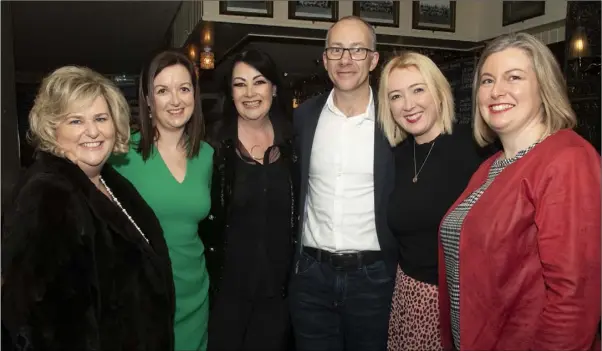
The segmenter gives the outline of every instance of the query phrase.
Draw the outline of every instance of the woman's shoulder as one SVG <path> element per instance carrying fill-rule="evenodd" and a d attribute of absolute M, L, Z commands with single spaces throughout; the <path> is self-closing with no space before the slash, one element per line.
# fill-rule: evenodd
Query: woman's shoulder
<path fill-rule="evenodd" d="M 54 207 L 56 206 L 60 207 L 70 199 L 74 189 L 74 185 L 70 182 L 68 178 L 56 171 L 34 163 L 24 174 L 18 185 L 13 189 L 14 193 L 13 200 L 16 205 L 23 206 L 23 204 L 31 203 L 35 207 L 41 207 L 42 210 L 44 206 Z"/>
<path fill-rule="evenodd" d="M 123 169 L 135 167 L 143 163 L 142 157 L 138 150 L 138 145 L 140 141 L 140 132 L 133 132 L 130 137 L 129 146 L 127 153 L 116 154 L 112 154 L 109 158 L 108 163 L 113 166 L 116 170 L 121 172 Z"/>
<path fill-rule="evenodd" d="M 207 154 L 211 155 L 214 153 L 214 149 L 209 142 L 205 141 L 204 141 L 202 142 L 201 143 L 201 150 Z"/>
<path fill-rule="evenodd" d="M 87 179 L 84 174 L 79 175 L 71 174 L 82 171 L 72 168 L 78 167 L 52 155 L 53 160 L 38 160 L 26 171 L 13 191 L 13 195 L 11 199 L 2 224 L 3 228 L 3 236 L 17 234 L 23 231 L 36 235 L 58 228 L 62 228 L 63 232 L 61 236 L 63 240 L 71 234 L 76 235 L 74 228 L 82 215 L 85 204 L 78 194 L 82 194 L 85 190 L 80 183 Z"/>
<path fill-rule="evenodd" d="M 69 193 L 73 191 L 74 183 L 69 181 L 69 175 L 76 166 L 65 159 L 49 154 L 43 153 L 38 155 L 37 159 L 28 169 L 24 171 L 19 182 L 15 188 L 15 192 L 27 191 L 37 196 L 44 196 L 49 192 L 56 194 L 57 192 L 64 193 Z"/>
<path fill-rule="evenodd" d="M 547 151 L 556 155 L 564 150 L 574 150 L 581 149 L 589 153 L 595 153 L 597 152 L 593 146 L 584 138 L 572 129 L 562 129 L 549 136 L 539 145 L 538 149 Z"/>
<path fill-rule="evenodd" d="M 203 160 L 211 160 L 215 151 L 213 147 L 210 143 L 206 141 L 202 141 L 200 145 L 199 153 L 197 157 L 198 159 Z"/>
<path fill-rule="evenodd" d="M 209 143 L 205 141 L 201 141 L 199 149 L 198 154 L 188 158 L 188 165 L 193 169 L 199 170 L 210 169 L 213 164 L 214 149 Z"/>
<path fill-rule="evenodd" d="M 600 161 L 600 155 L 590 143 L 576 132 L 570 129 L 563 129 L 549 136 L 545 139 L 530 152 L 538 162 L 546 166 L 546 169 L 557 168 L 561 171 L 565 171 L 570 169 L 570 165 L 575 165 L 582 163 L 599 169 Z"/>
<path fill-rule="evenodd" d="M 409 136 L 403 140 L 399 143 L 391 148 L 393 153 L 397 157 L 404 157 L 413 152 L 413 150 L 412 146 L 414 142 L 413 136 Z"/>
<path fill-rule="evenodd" d="M 141 135 L 140 130 L 136 129 L 132 129 L 130 133 L 130 144 L 134 143 L 136 144 L 140 141 L 141 137 Z"/>

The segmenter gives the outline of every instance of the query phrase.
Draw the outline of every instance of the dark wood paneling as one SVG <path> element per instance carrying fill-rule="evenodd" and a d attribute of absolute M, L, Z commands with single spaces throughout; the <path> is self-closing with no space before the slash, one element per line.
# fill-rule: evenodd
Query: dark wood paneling
<path fill-rule="evenodd" d="M 601 3 L 597 1 L 569 1 L 567 8 L 565 52 L 565 71 L 571 103 L 577 115 L 578 121 L 577 131 L 594 145 L 600 153 L 601 144 L 600 126 L 601 114 L 600 102 L 601 88 L 600 80 L 601 30 Z M 584 26 L 590 48 L 590 56 L 580 59 L 569 59 L 568 54 L 572 36 L 578 26 Z"/>
<path fill-rule="evenodd" d="M 1 24 L 2 62 L 1 66 L 2 74 L 1 97 L 2 101 L 1 122 L 1 152 L 2 182 L 1 186 L 2 198 L 2 204 L 5 204 L 7 199 L 11 193 L 10 189 L 12 188 L 17 180 L 20 171 L 19 156 L 19 148 L 15 89 L 13 31 L 11 10 L 12 2 L 3 1 L 1 4 Z"/>

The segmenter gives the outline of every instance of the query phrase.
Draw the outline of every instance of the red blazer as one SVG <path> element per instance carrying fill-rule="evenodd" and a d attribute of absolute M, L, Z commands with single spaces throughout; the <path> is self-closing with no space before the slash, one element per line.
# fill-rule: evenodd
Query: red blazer
<path fill-rule="evenodd" d="M 571 130 L 561 130 L 547 138 L 514 164 L 509 165 L 492 183 L 466 216 L 460 234 L 460 350 L 585 350 L 592 346 L 600 317 L 601 263 L 601 190 L 600 157 L 592 146 Z M 446 349 L 452 349 L 449 293 L 447 288 L 443 250 L 439 244 L 439 280 L 442 339 Z M 491 165 L 500 152 L 483 163 L 471 179 L 466 189 L 449 211 L 457 206 L 486 180 Z"/>

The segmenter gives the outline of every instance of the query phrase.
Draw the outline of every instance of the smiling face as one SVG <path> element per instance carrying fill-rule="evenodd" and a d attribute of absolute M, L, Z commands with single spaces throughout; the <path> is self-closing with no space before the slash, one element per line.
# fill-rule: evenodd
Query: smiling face
<path fill-rule="evenodd" d="M 55 131 L 56 141 L 60 148 L 66 153 L 71 153 L 77 160 L 78 166 L 89 176 L 99 174 L 102 167 L 109 157 L 114 147 L 116 138 L 115 125 L 105 98 L 100 95 L 90 103 L 83 104 L 79 106 L 74 106 L 70 109 L 72 112 L 68 114 L 66 118 L 58 124 Z"/>
<path fill-rule="evenodd" d="M 342 58 L 338 60 L 328 59 L 326 52 L 323 55 L 324 66 L 333 84 L 338 90 L 346 92 L 351 92 L 368 85 L 369 72 L 375 68 L 378 62 L 379 56 L 378 52 L 368 52 L 365 60 L 352 60 L 349 52 L 344 50 Z M 371 32 L 364 23 L 353 19 L 348 19 L 339 22 L 331 28 L 328 37 L 327 47 L 332 48 L 362 48 L 373 49 L 374 45 L 372 41 Z"/>
<path fill-rule="evenodd" d="M 195 106 L 192 79 L 186 67 L 180 64 L 170 66 L 166 67 L 157 74 L 153 82 L 154 113 L 153 122 L 159 129 L 168 130 L 180 130 L 184 128 L 191 117 Z"/>
<path fill-rule="evenodd" d="M 487 58 L 482 67 L 479 79 L 479 86 L 477 96 L 479 111 L 486 124 L 499 135 L 514 133 L 535 124 L 542 123 L 542 103 L 538 81 L 530 58 L 523 50 L 515 48 L 509 48 L 493 54 Z"/>
<path fill-rule="evenodd" d="M 272 83 L 266 78 L 255 68 L 243 62 L 239 62 L 234 67 L 232 74 L 232 95 L 236 109 L 240 118 L 251 120 L 259 120 L 267 116 L 272 104 L 273 95 L 276 94 L 276 90 Z"/>
<path fill-rule="evenodd" d="M 429 142 L 437 137 L 442 131 L 441 123 L 437 123 L 439 119 L 435 101 L 427 85 L 423 76 L 417 68 L 413 66 L 410 67 L 393 69 L 389 75 L 387 91 L 392 115 L 395 120 L 403 130 L 415 137 L 417 143 L 422 143 Z"/>

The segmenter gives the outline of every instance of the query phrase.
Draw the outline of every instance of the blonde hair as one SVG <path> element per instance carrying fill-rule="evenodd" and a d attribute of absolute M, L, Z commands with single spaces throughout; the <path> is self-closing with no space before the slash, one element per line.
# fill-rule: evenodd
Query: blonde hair
<path fill-rule="evenodd" d="M 379 100 L 378 115 L 378 119 L 383 131 L 391 146 L 395 146 L 407 138 L 407 132 L 403 130 L 394 119 L 391 111 L 391 107 L 388 95 L 389 76 L 393 70 L 414 67 L 420 72 L 426 83 L 428 91 L 432 96 L 437 109 L 438 119 L 437 123 L 441 125 L 444 134 L 451 134 L 455 119 L 454 104 L 451 88 L 449 83 L 443 74 L 431 59 L 421 54 L 415 52 L 407 51 L 400 54 L 392 58 L 384 67 L 381 74 L 378 94 Z"/>
<path fill-rule="evenodd" d="M 29 114 L 30 129 L 28 133 L 28 138 L 36 150 L 48 152 L 64 158 L 63 152 L 57 143 L 55 134 L 57 126 L 68 116 L 74 106 L 79 106 L 83 103 L 94 101 L 97 97 L 102 97 L 106 100 L 116 131 L 116 141 L 112 152 L 117 153 L 127 153 L 130 133 L 130 112 L 128 103 L 120 91 L 111 80 L 86 67 L 66 66 L 55 70 L 43 80 L 35 100 L 34 105 Z"/>
<path fill-rule="evenodd" d="M 497 37 L 486 46 L 479 60 L 473 82 L 473 94 L 474 108 L 473 131 L 475 139 L 479 145 L 484 146 L 489 144 L 495 140 L 496 136 L 495 132 L 486 124 L 481 115 L 477 101 L 480 84 L 480 76 L 485 61 L 493 54 L 511 48 L 516 48 L 522 50 L 530 58 L 537 80 L 544 112 L 543 122 L 546 127 L 546 133 L 550 134 L 565 128 L 573 128 L 576 124 L 576 117 L 568 98 L 566 83 L 561 70 L 555 58 L 549 48 L 535 37 L 526 33 L 512 33 Z"/>

